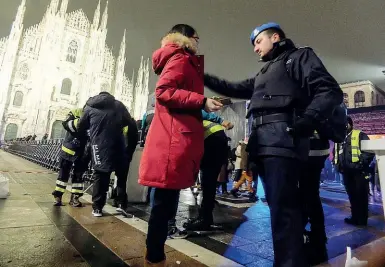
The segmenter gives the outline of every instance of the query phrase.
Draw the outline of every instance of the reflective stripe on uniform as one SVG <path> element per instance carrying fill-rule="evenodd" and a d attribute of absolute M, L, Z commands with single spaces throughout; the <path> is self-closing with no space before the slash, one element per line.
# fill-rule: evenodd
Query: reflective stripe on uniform
<path fill-rule="evenodd" d="M 203 121 L 204 131 L 204 137 L 205 139 L 212 134 L 216 132 L 223 131 L 224 129 L 224 127 L 217 123 L 212 122 L 205 120 Z"/>
<path fill-rule="evenodd" d="M 310 150 L 309 152 L 309 156 L 322 156 L 329 155 L 329 149 L 324 149 L 322 150 Z"/>
<path fill-rule="evenodd" d="M 82 183 L 73 183 L 72 186 L 74 188 L 83 188 L 84 186 L 84 184 Z"/>
<path fill-rule="evenodd" d="M 73 124 L 75 131 L 77 130 L 78 122 L 79 122 L 79 118 L 76 118 L 73 122 Z"/>
<path fill-rule="evenodd" d="M 128 130 L 128 126 L 125 126 L 123 129 L 123 135 L 126 136 L 127 136 Z"/>
<path fill-rule="evenodd" d="M 83 194 L 83 190 L 81 189 L 76 189 L 72 188 L 71 191 L 71 193 L 78 194 Z"/>
<path fill-rule="evenodd" d="M 65 146 L 62 145 L 62 150 L 68 154 L 73 156 L 77 153 L 76 152 L 70 149 L 65 147 Z"/>
<path fill-rule="evenodd" d="M 75 133 L 76 131 L 76 129 L 74 125 L 74 122 L 75 121 L 71 120 L 67 122 L 67 126 L 72 133 Z"/>
<path fill-rule="evenodd" d="M 351 139 L 351 144 L 352 162 L 354 163 L 359 162 L 361 153 L 359 141 L 359 136 L 361 131 L 359 130 L 352 130 Z"/>
<path fill-rule="evenodd" d="M 58 185 L 66 187 L 67 186 L 67 182 L 62 182 L 64 181 L 57 180 L 56 183 L 56 185 Z"/>
<path fill-rule="evenodd" d="M 71 112 L 75 117 L 80 118 L 83 112 L 84 111 L 80 108 L 72 110 L 71 111 Z"/>
<path fill-rule="evenodd" d="M 65 193 L 65 190 L 67 189 L 56 186 L 55 189 L 55 191 L 61 192 Z"/>

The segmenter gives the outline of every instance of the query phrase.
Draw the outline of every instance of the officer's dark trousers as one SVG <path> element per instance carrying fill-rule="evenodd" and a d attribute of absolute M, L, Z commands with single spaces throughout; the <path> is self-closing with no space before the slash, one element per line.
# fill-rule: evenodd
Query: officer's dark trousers
<path fill-rule="evenodd" d="M 107 193 L 109 187 L 111 172 L 102 172 L 95 170 L 93 175 L 94 179 L 94 184 L 93 188 L 92 197 L 93 205 L 92 203 L 93 209 L 98 209 L 101 211 L 106 203 Z"/>
<path fill-rule="evenodd" d="M 153 195 L 152 206 L 151 212 L 148 224 L 148 230 L 146 242 L 147 250 L 147 260 L 153 263 L 156 263 L 161 261 L 165 258 L 164 249 L 165 242 L 167 238 L 168 230 L 168 221 L 175 218 L 175 213 L 177 209 L 179 200 L 179 194 L 180 190 L 163 189 L 159 188 L 154 188 L 151 190 L 155 190 Z"/>
<path fill-rule="evenodd" d="M 217 180 L 223 165 L 227 159 L 227 138 L 223 132 L 219 132 L 213 134 L 206 138 L 204 145 L 204 154 L 201 163 L 201 178 L 203 195 L 199 216 L 203 219 L 208 223 L 213 224 L 213 211 L 215 204 L 215 200 Z"/>
<path fill-rule="evenodd" d="M 272 156 L 268 157 L 258 157 L 254 160 L 257 166 L 260 176 L 265 185 L 265 194 L 270 209 L 274 254 L 274 267 L 298 267 L 307 266 L 305 252 L 304 254 L 303 235 L 304 231 L 302 221 L 302 215 L 299 196 L 299 190 L 298 186 L 300 175 L 301 162 L 298 160 L 290 158 Z"/>
<path fill-rule="evenodd" d="M 321 172 L 323 168 L 326 158 L 327 157 L 323 156 L 318 157 L 309 157 L 308 161 L 302 165 L 301 169 L 302 169 L 303 174 L 301 177 L 299 185 L 301 196 L 301 202 L 303 209 L 303 230 L 309 221 L 310 222 L 311 230 L 311 237 L 313 241 L 320 245 L 325 245 L 326 241 L 326 237 L 324 219 L 324 214 L 319 192 Z"/>
<path fill-rule="evenodd" d="M 67 184 L 70 177 L 72 166 L 74 165 L 73 171 L 72 182 L 72 189 L 76 191 L 78 195 L 82 195 L 83 186 L 83 182 L 82 175 L 86 170 L 88 161 L 87 163 L 80 158 L 73 162 L 67 159 L 61 158 L 59 168 L 59 174 L 56 183 L 55 191 L 52 194 L 59 197 L 63 195 L 66 189 Z"/>
<path fill-rule="evenodd" d="M 344 182 L 345 188 L 347 192 L 351 206 L 352 219 L 356 222 L 360 224 L 367 224 L 368 216 L 368 192 L 369 184 L 365 176 L 360 170 L 354 171 L 344 172 Z"/>

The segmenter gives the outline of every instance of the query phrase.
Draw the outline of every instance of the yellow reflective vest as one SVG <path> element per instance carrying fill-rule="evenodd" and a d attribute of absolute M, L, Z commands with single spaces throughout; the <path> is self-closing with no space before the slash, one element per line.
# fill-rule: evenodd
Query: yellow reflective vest
<path fill-rule="evenodd" d="M 351 145 L 352 163 L 355 163 L 360 161 L 361 150 L 360 149 L 360 140 L 359 136 L 361 132 L 360 130 L 352 130 L 350 138 L 351 138 Z M 337 164 L 339 155 L 343 153 L 343 150 L 340 144 L 335 144 L 334 159 L 334 163 Z"/>
<path fill-rule="evenodd" d="M 205 140 L 206 138 L 214 133 L 225 130 L 223 129 L 225 128 L 221 125 L 217 123 L 205 120 L 203 120 L 204 132 L 204 136 Z"/>

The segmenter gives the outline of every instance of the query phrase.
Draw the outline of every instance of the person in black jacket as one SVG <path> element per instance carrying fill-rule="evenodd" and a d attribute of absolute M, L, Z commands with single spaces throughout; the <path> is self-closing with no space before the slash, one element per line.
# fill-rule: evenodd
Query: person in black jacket
<path fill-rule="evenodd" d="M 267 23 L 256 28 L 251 35 L 251 42 L 255 51 L 266 64 L 256 76 L 236 83 L 223 80 L 211 75 L 205 74 L 204 80 L 205 86 L 214 91 L 229 97 L 251 99 L 247 117 L 253 115 L 253 126 L 247 149 L 251 159 L 256 163 L 260 176 L 266 185 L 266 195 L 270 210 L 273 240 L 275 266 L 309 266 L 304 255 L 302 218 L 298 189 L 298 181 L 301 174 L 301 161 L 306 160 L 309 152 L 309 138 L 321 121 L 325 121 L 330 116 L 333 108 L 343 102 L 343 93 L 337 82 L 328 72 L 311 48 L 296 48 L 291 40 L 286 38 L 285 34 L 279 25 L 275 23 Z"/>
<path fill-rule="evenodd" d="M 347 124 L 348 133 L 344 142 L 340 144 L 336 144 L 334 152 L 335 162 L 339 172 L 343 174 L 343 179 L 345 188 L 348 195 L 351 206 L 351 216 L 344 219 L 345 223 L 357 226 L 366 226 L 368 221 L 368 200 L 369 182 L 368 180 L 369 166 L 374 157 L 374 154 L 365 151 L 361 151 L 361 141 L 370 139 L 365 133 L 360 130 L 353 128 L 353 122 L 352 118 L 348 117 L 348 126 Z"/>
<path fill-rule="evenodd" d="M 116 169 L 115 173 L 117 177 L 117 194 L 116 201 L 115 205 L 117 206 L 117 211 L 122 213 L 123 215 L 127 217 L 131 215 L 127 212 L 127 195 L 126 191 L 127 183 L 127 179 L 129 171 L 130 164 L 132 160 L 133 155 L 137 146 L 139 139 L 138 129 L 135 120 L 131 118 L 128 122 L 130 125 L 123 127 L 123 135 L 125 139 L 125 150 L 124 157 L 122 161 L 123 163 Z"/>
<path fill-rule="evenodd" d="M 93 214 L 96 218 L 102 216 L 102 210 L 106 202 L 106 194 L 109 185 L 111 172 L 119 168 L 123 164 L 128 164 L 125 161 L 125 144 L 123 134 L 123 128 L 130 124 L 131 117 L 128 111 L 124 105 L 110 94 L 106 92 L 102 92 L 98 95 L 90 98 L 87 102 L 82 116 L 79 122 L 78 127 L 79 133 L 85 133 L 88 129 L 90 134 L 91 152 L 93 162 L 94 174 L 94 185 L 92 198 L 93 202 Z"/>

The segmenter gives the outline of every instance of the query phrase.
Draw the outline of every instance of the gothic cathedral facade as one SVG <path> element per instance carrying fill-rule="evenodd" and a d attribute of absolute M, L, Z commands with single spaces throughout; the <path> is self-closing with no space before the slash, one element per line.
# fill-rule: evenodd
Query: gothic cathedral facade
<path fill-rule="evenodd" d="M 133 73 L 132 78 L 128 78 L 124 72 L 126 59 L 125 54 L 126 46 L 125 42 L 126 36 L 124 32 L 118 57 L 114 57 L 110 48 L 106 46 L 108 10 L 108 1 L 102 15 L 100 1 L 95 11 L 92 23 L 81 9 L 67 13 L 68 0 L 62 0 L 59 6 L 59 0 L 51 0 L 41 22 L 24 30 L 23 21 L 26 8 L 26 0 L 22 0 L 11 28 L 10 35 L 0 39 L 0 140 L 8 140 L 29 135 L 36 134 L 38 140 L 47 132 L 52 139 L 61 137 L 62 133 L 61 123 L 70 109 L 77 107 L 83 107 L 89 97 L 97 94 L 102 91 L 108 91 L 125 104 L 135 119 L 141 119 L 147 107 L 149 76 L 149 61 L 142 58 L 135 82 Z"/>

